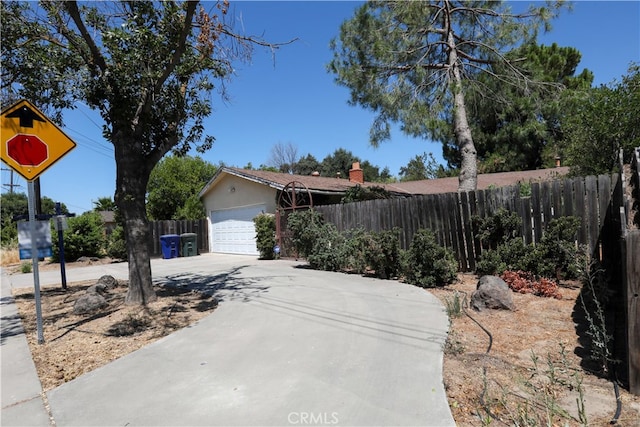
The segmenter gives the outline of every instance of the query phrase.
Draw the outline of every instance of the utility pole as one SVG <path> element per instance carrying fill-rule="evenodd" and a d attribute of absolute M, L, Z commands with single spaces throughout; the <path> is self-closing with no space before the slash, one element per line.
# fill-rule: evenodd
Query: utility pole
<path fill-rule="evenodd" d="M 14 184 L 14 170 L 11 168 L 3 168 L 0 170 L 5 171 L 9 171 L 10 173 L 10 180 L 9 184 L 2 184 L 3 187 L 5 187 L 9 188 L 9 193 L 12 194 L 14 193 L 14 187 L 20 187 L 22 186 L 18 184 Z"/>

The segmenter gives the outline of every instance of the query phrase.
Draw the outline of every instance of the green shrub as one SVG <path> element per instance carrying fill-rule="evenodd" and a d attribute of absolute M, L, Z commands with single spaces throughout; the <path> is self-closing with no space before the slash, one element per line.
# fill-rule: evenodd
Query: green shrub
<path fill-rule="evenodd" d="M 103 257 L 106 243 L 103 224 L 101 217 L 98 212 L 87 212 L 77 217 L 67 218 L 68 229 L 63 234 L 65 259 L 70 260 L 76 260 L 82 256 L 93 257 Z M 59 263 L 58 233 L 52 231 L 52 260 Z"/>
<path fill-rule="evenodd" d="M 324 232 L 324 221 L 321 214 L 312 209 L 301 211 L 296 211 L 288 215 L 287 220 L 287 227 L 291 234 L 291 241 L 296 252 L 302 257 L 307 258 L 312 253 L 314 245 Z"/>
<path fill-rule="evenodd" d="M 30 261 L 22 261 L 21 264 L 20 269 L 21 273 L 31 273 L 32 271 L 32 262 Z"/>
<path fill-rule="evenodd" d="M 530 197 L 532 193 L 532 189 L 531 182 L 520 182 L 519 185 L 519 189 L 520 197 Z"/>
<path fill-rule="evenodd" d="M 365 259 L 367 264 L 375 273 L 377 277 L 387 279 L 397 276 L 401 271 L 401 252 L 399 239 L 400 233 L 399 227 L 392 230 L 388 230 L 375 233 L 371 233 L 370 237 L 367 241 L 368 244 L 364 247 Z"/>
<path fill-rule="evenodd" d="M 364 187 L 360 185 L 356 185 L 347 189 L 342 199 L 341 198 L 341 203 L 349 203 L 361 201 L 381 199 L 388 199 L 392 197 L 389 192 L 383 188 L 378 186 Z"/>
<path fill-rule="evenodd" d="M 274 249 L 276 245 L 276 239 L 275 235 L 276 229 L 275 215 L 264 213 L 256 216 L 253 220 L 255 225 L 256 235 L 256 245 L 260 255 L 260 259 L 270 260 L 275 258 L 275 254 Z"/>
<path fill-rule="evenodd" d="M 16 223 L 11 221 L 7 221 L 6 224 L 2 224 L 0 228 L 0 241 L 2 246 L 5 247 L 15 245 L 17 245 L 18 241 L 17 232 L 17 227 Z"/>
<path fill-rule="evenodd" d="M 408 283 L 423 287 L 428 287 L 443 286 L 452 282 L 457 278 L 457 263 L 452 252 L 438 244 L 432 231 L 424 229 L 420 229 L 414 236 L 409 249 L 406 255 L 405 268 L 405 277 Z"/>
<path fill-rule="evenodd" d="M 520 235 L 522 222 L 517 213 L 511 212 L 501 207 L 493 215 L 483 218 L 475 216 L 471 219 L 477 232 L 476 235 L 481 241 L 483 248 L 495 249 L 501 244 L 519 235 Z"/>
<path fill-rule="evenodd" d="M 312 268 L 327 271 L 339 271 L 346 267 L 345 256 L 344 258 L 345 248 L 345 238 L 336 228 L 333 224 L 325 224 L 321 226 L 322 231 L 315 240 L 312 248 L 310 252 L 307 256 L 307 260 Z"/>
<path fill-rule="evenodd" d="M 358 273 L 363 273 L 369 270 L 373 270 L 378 278 L 390 278 L 398 275 L 401 271 L 401 252 L 399 240 L 400 229 L 378 232 L 368 232 L 361 228 L 349 230 L 341 234 L 333 224 L 322 224 L 315 230 L 307 230 L 307 234 L 316 236 L 312 248 L 306 258 L 312 268 L 333 271 L 347 270 Z"/>
<path fill-rule="evenodd" d="M 306 258 L 311 268 L 330 271 L 339 271 L 345 269 L 351 269 L 361 273 L 365 271 L 366 267 L 364 251 L 362 249 L 362 243 L 368 234 L 362 229 L 353 230 L 341 234 L 334 225 L 324 223 L 321 214 L 313 210 L 295 211 L 287 217 L 287 227 L 291 234 L 291 242 L 300 256 Z"/>
<path fill-rule="evenodd" d="M 519 218 L 515 218 L 513 214 L 505 210 L 501 210 L 495 215 L 499 218 L 489 217 L 482 220 L 481 234 L 485 240 L 486 247 L 492 247 L 483 251 L 476 265 L 476 275 L 498 275 L 507 270 L 515 271 L 519 270 L 529 272 L 538 277 L 555 279 L 566 278 L 577 278 L 583 263 L 581 250 L 576 247 L 576 234 L 580 227 L 582 221 L 576 217 L 564 217 L 552 219 L 549 223 L 538 245 L 525 245 L 521 237 L 511 237 L 519 227 Z"/>
<path fill-rule="evenodd" d="M 500 252 L 496 249 L 490 249 L 483 251 L 481 255 L 476 264 L 476 273 L 478 276 L 489 275 L 499 275 L 504 271 L 508 269 L 506 263 L 502 260 Z"/>
<path fill-rule="evenodd" d="M 345 266 L 343 267 L 352 272 L 361 274 L 366 272 L 367 268 L 366 249 L 371 239 L 371 234 L 360 227 L 355 229 L 349 230 L 343 233 L 345 241 L 341 248 L 343 253 Z"/>
<path fill-rule="evenodd" d="M 569 279 L 573 279 L 578 277 L 582 266 L 581 251 L 576 246 L 576 235 L 581 226 L 581 222 L 580 218 L 569 216 L 553 219 L 550 221 L 540 241 L 528 255 L 524 261 L 524 266 L 523 270 L 527 270 L 540 277 L 558 279 L 562 278 Z"/>
<path fill-rule="evenodd" d="M 466 302 L 466 297 L 461 295 L 461 293 L 456 290 L 451 298 L 445 296 L 445 306 L 447 314 L 450 319 L 455 318 L 461 317 L 464 313 L 464 309 Z"/>
<path fill-rule="evenodd" d="M 107 255 L 111 258 L 123 260 L 128 260 L 128 254 L 126 245 L 126 241 L 124 233 L 124 229 L 122 226 L 118 225 L 110 234 L 107 239 L 107 247 L 106 251 Z"/>
<path fill-rule="evenodd" d="M 500 275 L 506 270 L 527 270 L 527 261 L 531 256 L 533 249 L 533 245 L 525 245 L 522 238 L 516 237 L 501 244 L 495 249 L 491 249 L 483 251 L 476 265 L 476 273 L 479 275 Z"/>

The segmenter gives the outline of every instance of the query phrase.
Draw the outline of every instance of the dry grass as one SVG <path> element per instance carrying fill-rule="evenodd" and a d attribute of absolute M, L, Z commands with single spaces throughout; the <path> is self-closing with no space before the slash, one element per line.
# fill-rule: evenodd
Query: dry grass
<path fill-rule="evenodd" d="M 5 267 L 15 265 L 20 263 L 19 253 L 17 248 L 0 248 L 0 266 Z"/>

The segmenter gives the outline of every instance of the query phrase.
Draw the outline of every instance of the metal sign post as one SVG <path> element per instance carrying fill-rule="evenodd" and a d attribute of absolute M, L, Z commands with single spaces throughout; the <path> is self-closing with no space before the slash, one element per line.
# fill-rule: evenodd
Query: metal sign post
<path fill-rule="evenodd" d="M 36 312 L 37 334 L 38 344 L 44 344 L 43 325 L 40 292 L 39 272 L 38 263 L 39 259 L 38 250 L 36 243 L 36 238 L 35 201 L 35 196 L 34 181 L 28 181 L 28 201 L 29 221 L 31 236 L 31 251 L 33 267 L 34 283 L 34 291 Z"/>
<path fill-rule="evenodd" d="M 64 246 L 64 239 L 63 232 L 66 228 L 66 217 L 62 215 L 61 206 L 61 202 L 56 202 L 55 207 L 56 210 L 55 225 L 58 235 L 58 243 L 60 263 L 61 274 L 62 288 L 67 290 L 66 273 L 65 265 Z"/>

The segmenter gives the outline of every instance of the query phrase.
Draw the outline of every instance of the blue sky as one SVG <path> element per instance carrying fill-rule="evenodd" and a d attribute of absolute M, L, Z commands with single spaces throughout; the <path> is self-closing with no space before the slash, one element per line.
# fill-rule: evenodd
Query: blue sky
<path fill-rule="evenodd" d="M 340 1 L 309 2 L 305 1 L 265 1 L 249 2 L 232 0 L 232 15 L 236 17 L 236 28 L 244 28 L 246 34 L 261 36 L 270 42 L 283 42 L 295 38 L 300 40 L 278 50 L 273 58 L 268 50 L 255 49 L 251 63 L 237 64 L 236 75 L 227 86 L 230 102 L 224 103 L 215 97 L 215 111 L 206 124 L 207 132 L 217 137 L 213 148 L 201 156 L 210 163 L 242 167 L 250 163 L 255 167 L 268 162 L 271 148 L 277 143 L 291 143 L 297 146 L 299 155 L 313 154 L 319 161 L 341 147 L 381 168 L 388 167 L 394 176 L 412 158 L 425 152 L 432 152 L 438 161 L 442 161 L 441 144 L 404 136 L 397 129 L 393 131 L 391 140 L 376 148 L 369 146 L 368 133 L 374 114 L 361 108 L 347 105 L 349 90 L 335 84 L 333 76 L 325 71 L 332 55 L 328 46 L 330 39 L 338 35 L 340 23 L 351 17 L 359 3 Z M 595 73 L 595 85 L 610 83 L 625 74 L 631 61 L 640 62 L 640 1 L 576 1 L 572 12 L 565 11 L 553 24 L 553 31 L 538 38 L 541 43 L 576 47 L 583 55 L 577 72 L 586 67 Z M 80 103 L 76 110 L 65 115 L 65 132 L 77 143 L 77 147 L 41 175 L 41 194 L 66 204 L 70 211 L 79 214 L 91 209 L 98 197 L 113 197 L 115 186 L 115 165 L 112 146 L 101 137 L 101 117 Z M 14 184 L 22 185 L 16 191 L 26 192 L 26 182 L 14 175 Z M 3 193 L 10 181 L 9 172 L 2 170 Z"/>

